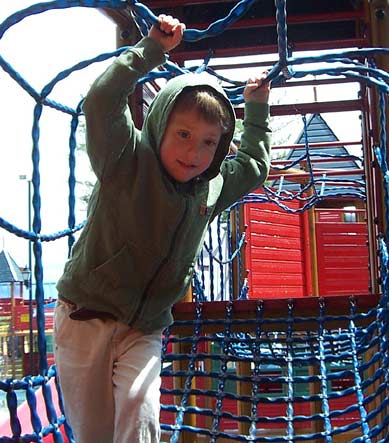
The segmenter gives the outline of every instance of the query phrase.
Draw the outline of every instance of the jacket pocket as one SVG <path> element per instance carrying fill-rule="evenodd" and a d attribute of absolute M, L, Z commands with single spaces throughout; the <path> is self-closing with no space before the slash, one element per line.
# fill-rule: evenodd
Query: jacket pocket
<path fill-rule="evenodd" d="M 164 268 L 163 273 L 153 283 L 151 290 L 151 297 L 147 300 L 151 305 L 154 312 L 159 312 L 171 307 L 171 305 L 180 299 L 185 295 L 187 289 L 190 285 L 194 266 L 192 261 L 183 263 L 174 259 Z"/>
<path fill-rule="evenodd" d="M 136 255 L 129 245 L 125 245 L 114 255 L 96 268 L 90 271 L 82 285 L 83 289 L 89 293 L 101 294 L 114 291 L 125 288 L 127 293 L 143 293 L 145 287 L 147 283 L 145 276 L 149 275 L 153 271 L 147 268 L 147 263 L 150 268 L 151 260 L 140 259 L 140 254 Z"/>

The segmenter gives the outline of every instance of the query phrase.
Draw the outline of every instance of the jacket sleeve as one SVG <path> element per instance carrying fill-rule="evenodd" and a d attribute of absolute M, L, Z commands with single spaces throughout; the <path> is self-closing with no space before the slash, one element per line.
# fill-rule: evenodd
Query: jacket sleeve
<path fill-rule="evenodd" d="M 241 140 L 241 144 L 235 158 L 230 160 L 226 160 L 222 163 L 221 172 L 223 179 L 223 184 L 221 194 L 214 210 L 214 216 L 226 209 L 245 195 L 263 184 L 269 174 L 270 166 L 271 131 L 268 126 L 269 122 L 269 105 L 264 103 L 250 102 L 245 104 L 244 119 L 244 129 Z"/>
<path fill-rule="evenodd" d="M 166 58 L 161 46 L 152 39 L 145 37 L 134 46 L 122 53 L 92 85 L 87 95 L 83 106 L 86 122 L 87 150 L 94 172 L 101 181 L 112 175 L 119 160 L 125 154 L 130 158 L 135 148 L 139 130 L 135 129 L 128 103 L 128 96 L 134 92 L 138 79 L 145 75 L 154 68 L 166 62 Z"/>

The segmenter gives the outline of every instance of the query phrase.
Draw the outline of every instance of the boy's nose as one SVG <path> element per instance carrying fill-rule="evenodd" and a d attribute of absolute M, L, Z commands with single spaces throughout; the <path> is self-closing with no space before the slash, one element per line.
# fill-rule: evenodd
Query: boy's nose
<path fill-rule="evenodd" d="M 186 152 L 187 158 L 188 160 L 192 160 L 192 161 L 197 159 L 200 151 L 198 144 L 194 141 L 190 143 L 189 144 Z"/>

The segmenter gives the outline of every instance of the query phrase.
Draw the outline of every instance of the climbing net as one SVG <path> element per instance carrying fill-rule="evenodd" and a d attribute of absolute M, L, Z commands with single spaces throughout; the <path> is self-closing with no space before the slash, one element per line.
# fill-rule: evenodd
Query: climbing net
<path fill-rule="evenodd" d="M 195 304 L 180 304 L 175 307 L 176 321 L 164 334 L 163 353 L 162 422 L 163 438 L 173 443 L 180 441 L 254 441 L 258 442 L 309 441 L 387 442 L 389 425 L 388 400 L 388 260 L 387 244 L 389 223 L 388 212 L 386 113 L 389 75 L 374 64 L 374 56 L 389 55 L 389 49 L 375 48 L 333 52 L 313 57 L 292 57 L 288 52 L 285 0 L 276 0 L 279 59 L 269 72 L 268 79 L 274 85 L 313 74 L 353 79 L 375 89 L 379 98 L 380 140 L 374 151 L 384 179 L 382 185 L 385 208 L 386 230 L 378 241 L 381 261 L 381 296 L 376 298 L 319 299 L 310 305 L 294 299 L 280 302 L 244 300 L 208 303 L 204 291 L 204 279 L 196 274 L 194 280 Z M 0 227 L 31 242 L 34 249 L 39 359 L 39 375 L 0 381 L 0 390 L 6 393 L 10 422 L 10 436 L 0 436 L 0 443 L 43 441 L 49 435 L 56 442 L 73 441 L 71 431 L 64 417 L 59 386 L 54 389 L 55 367 L 48 367 L 46 352 L 42 247 L 43 243 L 67 237 L 70 250 L 76 232 L 82 229 L 84 223 L 76 221 L 75 210 L 77 128 L 81 114 L 81 102 L 74 107 L 54 101 L 50 96 L 55 87 L 72 73 L 119 55 L 125 47 L 81 62 L 59 73 L 38 92 L 0 55 L 1 67 L 35 102 L 32 138 L 33 231 L 22 230 L 0 216 Z M 42 233 L 40 181 L 40 123 L 43 108 L 51 108 L 70 117 L 71 121 L 69 139 L 69 209 L 68 226 L 60 232 Z M 308 164 L 306 184 L 295 192 L 266 186 L 264 194 L 249 194 L 239 204 L 271 202 L 288 211 L 306 211 L 322 199 L 324 176 L 319 179 L 312 173 L 309 140 L 305 137 L 301 157 L 278 168 L 278 173 L 293 167 L 300 161 Z M 112 0 L 59 0 L 33 5 L 10 16 L 0 26 L 0 39 L 12 27 L 27 17 L 50 10 L 75 7 L 124 9 L 129 8 L 141 33 L 145 34 L 157 17 L 144 5 L 134 1 Z M 191 70 L 219 76 L 233 105 L 242 103 L 243 83 L 224 78 L 211 69 L 208 58 L 196 68 L 182 68 L 168 61 L 161 70 L 155 70 L 139 81 L 145 83 L 161 78 L 167 79 Z M 236 3 L 227 16 L 214 22 L 205 30 L 187 29 L 183 40 L 190 42 L 218 35 L 247 13 L 258 0 L 243 0 Z M 212 253 L 211 235 L 204 248 L 218 267 L 229 265 L 236 259 L 245 240 L 244 235 L 238 235 L 234 248 L 228 248 L 226 259 Z M 31 431 L 23 430 L 18 412 L 16 392 L 24 392 L 31 419 Z M 361 174 L 349 181 L 350 186 L 342 191 L 364 200 L 366 192 Z M 41 388 L 47 425 L 37 413 L 37 387 Z M 242 285 L 237 295 L 229 277 L 231 299 L 245 299 L 248 286 Z M 319 62 L 325 66 L 315 69 L 303 69 L 304 64 Z M 58 393 L 58 409 L 53 404 L 53 392 Z M 289 202 L 301 200 L 298 210 Z M 222 234 L 217 226 L 217 239 Z M 60 429 L 65 424 L 65 437 Z"/>

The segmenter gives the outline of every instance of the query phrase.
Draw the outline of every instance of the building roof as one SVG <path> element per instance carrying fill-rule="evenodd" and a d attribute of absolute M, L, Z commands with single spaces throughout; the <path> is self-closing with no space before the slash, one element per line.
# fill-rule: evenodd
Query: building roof
<path fill-rule="evenodd" d="M 0 252 L 0 284 L 5 283 L 22 282 L 24 281 L 22 273 L 19 267 L 14 260 L 7 251 L 4 250 Z"/>
<path fill-rule="evenodd" d="M 320 114 L 314 114 L 307 120 L 307 139 L 310 144 L 322 142 L 330 142 L 339 141 L 327 123 Z M 310 152 L 311 156 L 319 155 L 327 152 L 332 157 L 346 156 L 350 154 L 344 146 L 337 146 L 330 149 L 316 148 L 310 148 Z M 360 168 L 354 160 L 347 159 L 342 162 L 323 162 L 320 166 L 321 169 L 355 169 Z M 305 154 L 305 148 L 297 148 L 292 150 L 287 159 L 295 160 Z M 305 134 L 303 129 L 296 142 L 298 144 L 305 144 Z"/>
<path fill-rule="evenodd" d="M 313 170 L 318 174 L 322 169 L 324 177 L 327 171 L 334 171 L 339 170 L 339 174 L 328 177 L 328 183 L 324 186 L 320 182 L 314 186 L 323 195 L 330 195 L 346 193 L 349 195 L 354 195 L 359 198 L 365 195 L 363 175 L 358 171 L 361 167 L 358 161 L 350 154 L 345 146 L 319 147 L 315 147 L 309 146 L 309 155 Z M 320 114 L 312 114 L 308 120 L 306 126 L 306 135 L 303 129 L 295 144 L 305 144 L 306 140 L 310 145 L 316 143 L 335 142 L 339 141 L 334 133 Z M 298 168 L 299 159 L 306 160 L 305 156 L 306 152 L 305 147 L 299 147 L 290 150 L 286 158 L 288 164 L 295 168 Z M 283 187 L 289 191 L 299 191 L 300 185 L 293 181 L 289 181 L 286 174 Z M 274 181 L 272 186 L 278 187 L 280 183 L 278 179 Z M 355 169 L 356 174 L 348 174 Z M 346 172 L 342 175 L 342 171 L 348 171 L 346 176 Z"/>

